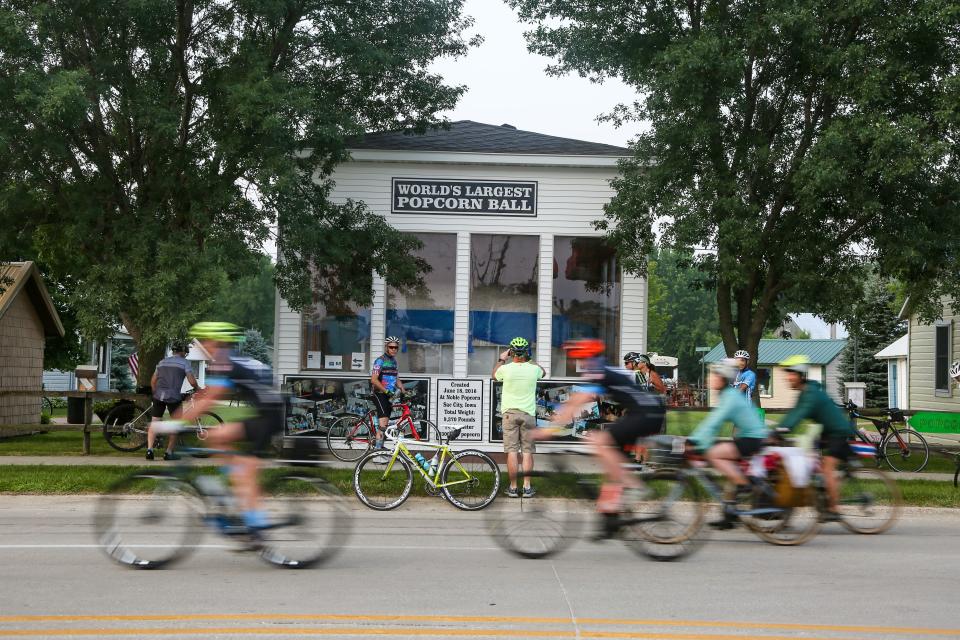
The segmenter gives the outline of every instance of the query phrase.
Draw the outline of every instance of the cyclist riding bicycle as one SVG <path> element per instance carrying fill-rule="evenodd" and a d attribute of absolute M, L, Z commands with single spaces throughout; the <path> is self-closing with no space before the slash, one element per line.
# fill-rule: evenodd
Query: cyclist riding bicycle
<path fill-rule="evenodd" d="M 757 411 L 746 396 L 731 385 L 739 370 L 737 360 L 728 358 L 711 366 L 709 382 L 712 391 L 719 394 L 719 402 L 688 438 L 699 451 L 703 451 L 707 461 L 733 484 L 734 492 L 723 501 L 723 519 L 710 524 L 718 528 L 727 529 L 733 527 L 737 519 L 736 512 L 737 494 L 750 492 L 749 480 L 740 472 L 738 460 L 755 455 L 764 445 L 768 430 L 761 420 Z M 732 422 L 734 426 L 733 442 L 715 443 L 719 430 L 726 422 Z"/>
<path fill-rule="evenodd" d="M 803 419 L 809 419 L 822 425 L 819 444 L 822 456 L 824 483 L 827 495 L 828 511 L 823 517 L 824 521 L 835 521 L 841 519 L 836 510 L 839 500 L 839 479 L 836 472 L 839 464 L 852 458 L 854 454 L 849 444 L 850 439 L 855 436 L 854 428 L 847 417 L 821 387 L 820 383 L 808 379 L 810 359 L 802 355 L 794 355 L 781 362 L 780 366 L 786 371 L 788 385 L 793 389 L 800 391 L 796 405 L 780 423 L 779 428 L 793 431 Z"/>
<path fill-rule="evenodd" d="M 243 511 L 243 522 L 250 530 L 269 526 L 265 513 L 260 509 L 261 495 L 258 476 L 261 464 L 259 460 L 268 450 L 273 435 L 281 431 L 284 420 L 284 406 L 281 394 L 272 387 L 272 369 L 255 359 L 239 355 L 234 348 L 242 341 L 242 332 L 238 326 L 227 322 L 200 322 L 190 327 L 189 336 L 198 339 L 213 359 L 207 364 L 206 391 L 193 407 L 181 416 L 180 424 L 189 423 L 215 403 L 233 393 L 240 400 L 244 401 L 255 411 L 254 415 L 239 422 L 225 423 L 217 429 L 209 431 L 207 440 L 214 448 L 230 450 L 236 442 L 246 442 L 253 456 L 239 456 L 230 462 L 230 478 L 234 492 Z"/>
<path fill-rule="evenodd" d="M 393 336 L 388 336 L 385 341 L 385 353 L 376 359 L 373 364 L 370 381 L 373 391 L 373 400 L 376 408 L 378 419 L 375 448 L 380 449 L 384 448 L 385 431 L 389 423 L 395 397 L 404 393 L 404 387 L 399 377 L 398 366 L 396 358 L 400 345 L 400 338 Z"/>
<path fill-rule="evenodd" d="M 599 512 L 604 515 L 604 530 L 599 533 L 598 538 L 609 538 L 617 532 L 619 515 L 624 509 L 623 493 L 625 489 L 642 490 L 639 480 L 623 468 L 623 464 L 631 461 L 626 452 L 633 450 L 638 439 L 658 433 L 664 421 L 665 407 L 663 398 L 639 387 L 630 372 L 605 365 L 602 355 L 606 349 L 602 341 L 595 339 L 583 339 L 564 345 L 568 357 L 579 361 L 585 384 L 581 385 L 557 411 L 552 420 L 556 425 L 567 425 L 578 417 L 584 405 L 596 401 L 605 395 L 624 409 L 623 415 L 605 429 L 588 432 L 587 440 L 594 448 L 593 453 L 600 461 L 606 477 L 597 506 Z M 552 437 L 554 430 L 544 429 L 536 438 L 545 439 Z"/>

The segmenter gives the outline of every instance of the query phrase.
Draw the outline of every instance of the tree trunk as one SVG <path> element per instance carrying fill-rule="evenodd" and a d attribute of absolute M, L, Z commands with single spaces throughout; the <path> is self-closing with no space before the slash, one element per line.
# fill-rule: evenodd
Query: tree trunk
<path fill-rule="evenodd" d="M 138 344 L 138 363 L 139 369 L 136 384 L 138 393 L 142 389 L 149 388 L 153 374 L 159 361 L 163 359 L 166 349 L 162 347 L 145 348 Z"/>

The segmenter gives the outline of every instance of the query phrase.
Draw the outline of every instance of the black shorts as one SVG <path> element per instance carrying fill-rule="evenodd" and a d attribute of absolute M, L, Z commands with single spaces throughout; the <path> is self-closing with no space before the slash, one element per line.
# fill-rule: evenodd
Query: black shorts
<path fill-rule="evenodd" d="M 661 432 L 664 424 L 664 411 L 655 411 L 628 412 L 606 428 L 607 433 L 611 435 L 619 448 L 625 451 L 631 451 L 635 448 L 636 442 L 639 438 L 647 437 Z"/>
<path fill-rule="evenodd" d="M 180 412 L 182 401 L 170 402 L 166 402 L 155 399 L 152 400 L 151 416 L 154 418 L 162 418 L 165 411 L 169 411 L 170 417 L 178 417 Z"/>
<path fill-rule="evenodd" d="M 737 449 L 741 458 L 750 458 L 762 449 L 765 444 L 765 440 L 761 438 L 734 438 L 733 442 Z"/>
<path fill-rule="evenodd" d="M 263 405 L 257 408 L 258 414 L 250 419 L 243 421 L 245 433 L 245 440 L 250 446 L 250 452 L 261 457 L 268 452 L 274 435 L 281 432 L 283 428 L 285 411 L 283 405 Z"/>
<path fill-rule="evenodd" d="M 390 398 L 390 394 L 379 392 L 373 392 L 373 399 L 378 418 L 390 418 L 392 411 L 392 403 Z"/>
<path fill-rule="evenodd" d="M 821 449 L 822 455 L 829 456 L 842 461 L 846 461 L 855 456 L 846 436 L 828 436 L 821 438 L 819 445 Z"/>

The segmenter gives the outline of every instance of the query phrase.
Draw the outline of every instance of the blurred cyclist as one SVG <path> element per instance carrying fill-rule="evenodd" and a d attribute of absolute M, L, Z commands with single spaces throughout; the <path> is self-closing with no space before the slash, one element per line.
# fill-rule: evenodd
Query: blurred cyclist
<path fill-rule="evenodd" d="M 803 419 L 809 419 L 822 425 L 820 440 L 823 465 L 823 475 L 828 501 L 828 511 L 822 518 L 826 521 L 837 521 L 840 517 L 836 510 L 839 499 L 839 480 L 836 471 L 839 464 L 851 458 L 854 454 L 848 442 L 855 435 L 854 428 L 848 418 L 822 388 L 819 382 L 808 380 L 810 361 L 805 355 L 794 355 L 781 362 L 780 366 L 786 371 L 788 384 L 792 389 L 800 391 L 796 405 L 784 418 L 780 423 L 780 428 L 791 430 L 795 429 Z"/>
<path fill-rule="evenodd" d="M 214 403 L 233 394 L 253 408 L 256 413 L 240 422 L 226 423 L 208 433 L 208 441 L 215 448 L 230 449 L 235 442 L 247 442 L 254 456 L 237 456 L 230 464 L 230 476 L 234 491 L 243 510 L 244 525 L 252 529 L 268 526 L 266 515 L 260 509 L 261 496 L 258 479 L 260 462 L 257 456 L 263 456 L 269 448 L 272 436 L 281 431 L 284 420 L 284 407 L 282 397 L 272 386 L 272 373 L 269 367 L 254 359 L 237 354 L 235 348 L 242 339 L 242 332 L 238 326 L 225 322 L 201 322 L 190 327 L 189 336 L 200 340 L 204 348 L 213 357 L 207 368 L 205 394 L 180 418 L 188 423 L 203 412 L 211 408 Z"/>
<path fill-rule="evenodd" d="M 563 345 L 568 357 L 580 361 L 584 382 L 558 410 L 552 420 L 555 425 L 565 425 L 574 421 L 585 405 L 606 395 L 624 409 L 623 415 L 605 429 L 590 431 L 586 436 L 603 468 L 606 479 L 597 504 L 598 511 L 605 515 L 605 529 L 598 538 L 612 537 L 618 526 L 618 514 L 624 510 L 623 497 L 624 488 L 642 489 L 636 476 L 627 472 L 621 465 L 630 461 L 624 452 L 634 448 L 638 439 L 659 432 L 665 413 L 663 398 L 645 391 L 635 384 L 634 377 L 627 371 L 607 366 L 602 357 L 606 347 L 601 340 L 585 339 Z M 544 439 L 552 437 L 550 430 L 545 429 L 537 436 Z"/>
<path fill-rule="evenodd" d="M 747 398 L 752 398 L 754 391 L 756 387 L 757 377 L 755 372 L 748 368 L 750 354 L 744 350 L 739 350 L 734 353 L 733 357 L 739 370 L 731 385 L 737 390 L 746 395 Z"/>
<path fill-rule="evenodd" d="M 699 450 L 705 452 L 706 459 L 734 485 L 734 493 L 724 500 L 722 520 L 710 524 L 719 528 L 731 528 L 736 520 L 736 502 L 738 493 L 749 491 L 749 480 L 739 471 L 738 460 L 752 456 L 762 448 L 768 431 L 757 411 L 746 396 L 731 385 L 739 370 L 736 360 L 727 358 L 711 366 L 709 384 L 712 391 L 719 394 L 719 402 L 688 438 Z M 732 422 L 734 427 L 733 442 L 715 443 L 721 427 L 728 422 Z"/>
<path fill-rule="evenodd" d="M 375 448 L 381 450 L 384 446 L 384 431 L 388 425 L 393 408 L 393 402 L 395 395 L 404 393 L 404 388 L 399 376 L 397 357 L 400 346 L 400 338 L 393 336 L 388 336 L 385 341 L 385 353 L 376 359 L 373 364 L 370 381 L 373 391 L 373 398 L 377 413 L 378 419 Z"/>

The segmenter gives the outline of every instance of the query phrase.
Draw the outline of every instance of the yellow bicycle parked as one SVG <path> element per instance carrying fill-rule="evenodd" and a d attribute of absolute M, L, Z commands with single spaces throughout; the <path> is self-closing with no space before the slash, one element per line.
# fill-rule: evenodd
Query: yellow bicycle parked
<path fill-rule="evenodd" d="M 394 426 L 386 429 L 386 440 L 394 444 L 392 449 L 371 451 L 358 461 L 354 473 L 353 484 L 356 495 L 367 506 L 376 510 L 390 510 L 398 507 L 409 497 L 414 481 L 413 469 L 417 470 L 423 479 L 426 492 L 431 495 L 441 495 L 457 508 L 470 511 L 482 509 L 492 503 L 498 493 L 500 485 L 500 471 L 498 465 L 485 453 L 472 449 L 454 451 L 448 443 L 460 435 L 461 428 L 440 435 L 440 442 L 410 441 L 417 449 L 436 449 L 435 455 L 428 461 L 419 451 L 413 454 L 407 446 L 407 440 Z"/>

